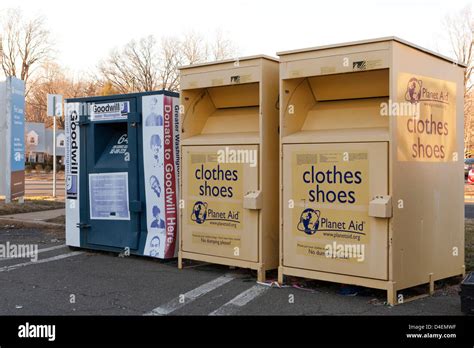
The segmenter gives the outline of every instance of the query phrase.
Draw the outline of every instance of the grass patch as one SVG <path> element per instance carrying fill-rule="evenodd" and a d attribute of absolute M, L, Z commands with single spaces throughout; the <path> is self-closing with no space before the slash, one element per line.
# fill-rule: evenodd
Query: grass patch
<path fill-rule="evenodd" d="M 0 221 L 0 234 L 4 230 L 39 230 L 46 233 L 50 235 L 54 235 L 57 239 L 64 239 L 65 230 L 64 226 L 60 225 L 45 225 L 36 223 L 19 221 L 20 220 L 9 220 L 7 221 Z"/>
<path fill-rule="evenodd" d="M 60 224 L 61 224 L 65 225 L 65 215 L 63 215 L 50 219 L 44 221 L 46 222 Z"/>
<path fill-rule="evenodd" d="M 17 201 L 13 201 L 12 203 L 6 204 L 4 200 L 0 200 L 0 215 L 9 215 L 13 214 L 34 212 L 47 210 L 60 209 L 65 207 L 65 203 L 60 201 L 56 201 L 42 197 L 36 197 L 34 198 L 26 198 L 23 204 L 18 203 Z"/>
<path fill-rule="evenodd" d="M 465 219 L 465 263 L 466 271 L 473 271 L 474 269 L 474 219 Z"/>

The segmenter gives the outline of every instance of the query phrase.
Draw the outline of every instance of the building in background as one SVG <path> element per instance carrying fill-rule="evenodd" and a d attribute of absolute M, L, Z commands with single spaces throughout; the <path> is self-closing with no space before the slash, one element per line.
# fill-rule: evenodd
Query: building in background
<path fill-rule="evenodd" d="M 32 164 L 38 163 L 43 164 L 52 163 L 53 149 L 53 130 L 45 127 L 44 123 L 26 122 L 25 125 L 25 158 L 27 163 Z M 63 130 L 56 130 L 56 154 L 58 163 L 63 164 L 65 152 L 65 135 Z"/>

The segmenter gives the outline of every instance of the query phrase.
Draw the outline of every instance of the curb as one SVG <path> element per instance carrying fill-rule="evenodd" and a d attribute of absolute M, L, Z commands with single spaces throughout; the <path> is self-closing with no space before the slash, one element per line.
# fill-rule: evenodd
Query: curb
<path fill-rule="evenodd" d="M 64 229 L 65 225 L 63 224 L 53 223 L 35 220 L 22 220 L 11 218 L 4 218 L 0 217 L 0 222 L 19 224 L 31 226 L 31 225 L 38 226 L 38 225 L 46 227 L 63 227 Z"/>

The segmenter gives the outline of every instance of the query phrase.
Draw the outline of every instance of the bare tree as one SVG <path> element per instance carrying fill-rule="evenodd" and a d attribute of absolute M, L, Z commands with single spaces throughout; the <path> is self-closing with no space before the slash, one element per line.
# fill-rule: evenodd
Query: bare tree
<path fill-rule="evenodd" d="M 474 19 L 472 15 L 471 9 L 468 5 L 458 13 L 446 16 L 444 24 L 448 34 L 452 49 L 457 61 L 467 66 L 464 73 L 464 119 L 465 123 L 464 142 L 464 148 L 470 150 L 473 124 L 472 125 L 473 117 L 472 103 L 473 81 L 474 57 Z"/>
<path fill-rule="evenodd" d="M 30 93 L 26 99 L 26 119 L 31 122 L 42 122 L 49 126 L 52 124 L 52 119 L 46 116 L 47 104 L 47 94 L 60 94 L 67 98 L 72 98 L 97 95 L 101 93 L 101 90 L 95 81 L 85 76 L 79 76 L 75 78 L 64 69 L 56 63 L 52 62 L 46 62 L 41 66 L 39 71 L 31 81 L 31 89 Z M 60 128 L 64 128 L 64 118 L 58 118 Z"/>
<path fill-rule="evenodd" d="M 211 46 L 212 60 L 221 60 L 230 58 L 235 56 L 237 50 L 233 42 L 225 37 L 221 30 L 217 30 L 215 39 Z"/>
<path fill-rule="evenodd" d="M 19 44 L 19 30 L 18 25 L 19 17 L 19 12 L 14 10 L 9 10 L 4 14 L 4 18 L 2 20 L 2 24 L 3 34 L 1 35 L 0 46 L 1 44 L 0 51 L 1 63 L 3 71 L 6 76 L 17 76 L 16 73 L 17 62 L 19 55 L 18 42 Z"/>
<path fill-rule="evenodd" d="M 182 52 L 182 59 L 185 64 L 192 64 L 215 60 L 221 60 L 231 58 L 236 54 L 236 47 L 232 41 L 224 36 L 223 30 L 217 30 L 214 37 L 207 41 L 204 38 L 201 34 L 194 32 L 190 32 L 185 34 L 181 44 Z"/>
<path fill-rule="evenodd" d="M 133 78 L 136 87 L 144 91 L 150 91 L 156 88 L 156 86 L 158 71 L 157 41 L 153 36 L 149 36 L 146 38 L 142 39 L 137 42 L 133 41 L 128 45 L 126 47 L 125 54 L 129 59 L 134 73 Z"/>
<path fill-rule="evenodd" d="M 180 43 L 182 57 L 181 58 L 182 63 L 187 64 L 193 64 L 205 61 L 209 58 L 209 45 L 205 41 L 202 35 L 201 35 L 196 32 L 192 31 L 185 34 L 183 39 Z"/>
<path fill-rule="evenodd" d="M 215 60 L 229 58 L 233 56 L 235 49 L 231 41 L 225 38 L 222 33 L 218 32 L 214 41 L 209 42 L 205 40 L 203 36 L 195 32 L 189 32 L 180 39 L 176 37 L 163 37 L 160 43 L 152 36 L 136 41 L 131 41 L 122 48 L 113 50 L 106 59 L 100 63 L 98 68 L 103 90 L 117 91 L 119 93 L 126 93 L 134 91 L 149 91 L 158 89 L 179 90 L 179 81 L 178 66 Z"/>
<path fill-rule="evenodd" d="M 49 32 L 46 28 L 44 17 L 36 17 L 29 19 L 25 19 L 19 9 L 9 9 L 4 14 L 2 21 L 3 33 L 1 40 L 0 58 L 3 71 L 6 76 L 14 76 L 19 78 L 24 81 L 27 86 L 26 95 L 29 91 L 29 79 L 35 68 L 50 57 L 53 51 Z"/>
<path fill-rule="evenodd" d="M 135 91 L 150 91 L 156 89 L 158 85 L 157 80 L 159 73 L 159 68 L 158 47 L 156 39 L 152 35 L 138 41 L 132 40 L 121 49 L 114 49 L 109 56 L 99 64 L 99 72 L 105 81 L 111 83 L 118 92 L 125 93 Z"/>
<path fill-rule="evenodd" d="M 173 91 L 179 91 L 179 81 L 178 68 L 182 63 L 181 49 L 180 44 L 175 44 L 180 41 L 174 37 L 170 37 L 168 38 L 163 38 L 162 41 L 160 59 L 160 69 L 159 77 L 161 85 L 161 88 Z"/>

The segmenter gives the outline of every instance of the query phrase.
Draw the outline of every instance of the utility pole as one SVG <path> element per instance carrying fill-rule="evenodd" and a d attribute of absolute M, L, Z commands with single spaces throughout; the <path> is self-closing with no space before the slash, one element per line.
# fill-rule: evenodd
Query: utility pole
<path fill-rule="evenodd" d="M 48 98 L 47 103 L 47 115 L 53 117 L 53 176 L 53 197 L 56 198 L 56 118 L 62 116 L 63 110 L 62 99 L 63 99 L 62 95 L 56 94 L 48 94 L 47 97 Z"/>

